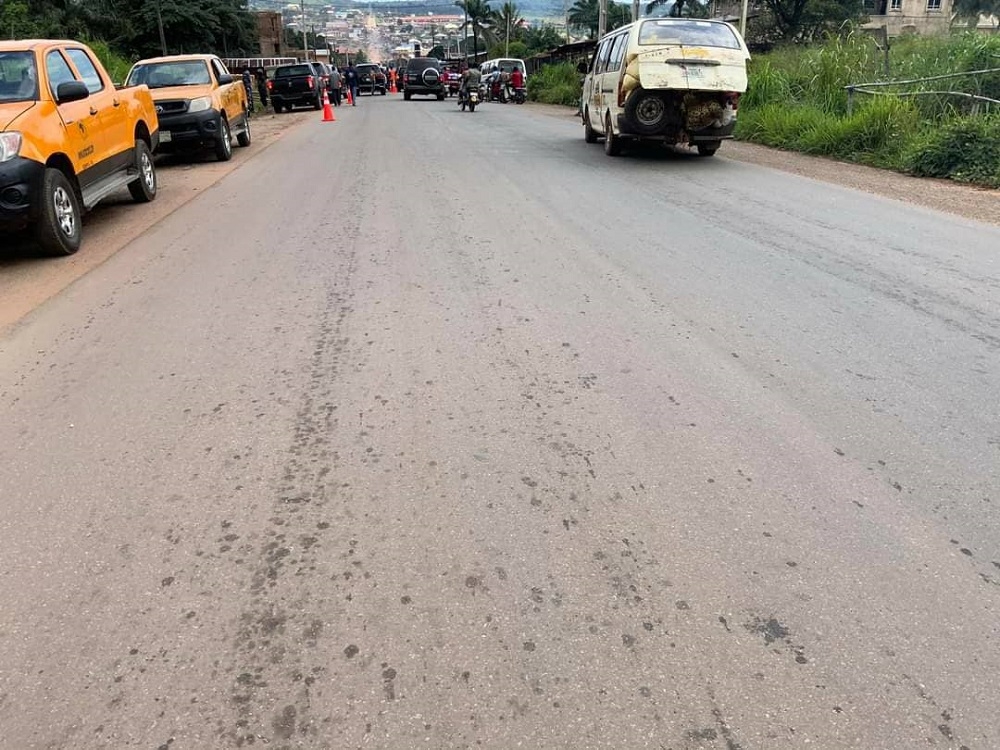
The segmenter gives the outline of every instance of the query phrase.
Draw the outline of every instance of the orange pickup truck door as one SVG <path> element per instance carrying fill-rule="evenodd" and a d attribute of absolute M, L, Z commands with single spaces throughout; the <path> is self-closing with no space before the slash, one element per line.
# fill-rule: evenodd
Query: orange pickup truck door
<path fill-rule="evenodd" d="M 81 186 L 86 186 L 100 178 L 99 170 L 95 168 L 104 157 L 105 149 L 98 117 L 99 111 L 89 98 L 56 106 L 64 126 L 65 150 L 74 163 Z M 44 62 L 52 100 L 55 101 L 59 84 L 77 80 L 73 71 L 60 50 L 52 49 L 46 52 Z"/>
<path fill-rule="evenodd" d="M 131 119 L 127 105 L 109 80 L 105 80 L 89 53 L 82 48 L 66 47 L 64 52 L 76 70 L 78 79 L 84 82 L 90 93 L 91 110 L 96 109 L 100 132 L 104 147 L 102 170 L 108 172 L 119 169 L 134 160 L 134 137 Z"/>

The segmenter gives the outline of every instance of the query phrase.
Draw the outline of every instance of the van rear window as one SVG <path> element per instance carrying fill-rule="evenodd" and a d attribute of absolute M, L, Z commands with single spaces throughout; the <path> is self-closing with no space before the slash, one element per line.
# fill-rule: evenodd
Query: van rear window
<path fill-rule="evenodd" d="M 737 36 L 727 24 L 687 19 L 658 19 L 643 22 L 639 32 L 638 41 L 639 45 L 677 45 L 719 47 L 734 49 L 742 49 Z"/>

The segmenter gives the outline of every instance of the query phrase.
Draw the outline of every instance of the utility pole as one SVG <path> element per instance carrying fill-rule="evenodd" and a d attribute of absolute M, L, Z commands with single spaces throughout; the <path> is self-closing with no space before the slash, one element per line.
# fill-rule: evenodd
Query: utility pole
<path fill-rule="evenodd" d="M 632 0 L 632 22 L 637 21 L 639 17 L 639 7 L 640 5 L 639 0 Z"/>
<path fill-rule="evenodd" d="M 601 39 L 607 32 L 607 28 L 608 0 L 599 0 L 598 7 L 599 7 L 597 39 Z"/>
<path fill-rule="evenodd" d="M 748 11 L 748 0 L 742 0 L 741 14 L 740 19 L 740 32 L 741 36 L 745 37 L 746 33 L 746 27 Z"/>
<path fill-rule="evenodd" d="M 303 51 L 305 56 L 304 61 L 309 62 L 308 42 L 306 26 L 306 21 L 305 0 L 301 0 L 300 4 L 302 12 L 302 17 L 301 30 L 303 37 Z"/>
<path fill-rule="evenodd" d="M 156 10 L 159 34 L 162 53 L 163 57 L 168 55 L 167 47 L 161 11 L 161 4 L 160 0 L 157 0 L 156 5 Z"/>

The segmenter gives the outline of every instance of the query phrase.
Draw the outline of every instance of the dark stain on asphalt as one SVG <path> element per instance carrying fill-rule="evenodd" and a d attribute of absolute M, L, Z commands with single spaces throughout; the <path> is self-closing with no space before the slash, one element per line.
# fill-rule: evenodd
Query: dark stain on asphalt
<path fill-rule="evenodd" d="M 351 644 L 344 648 L 343 652 L 345 656 L 349 659 L 351 659 L 359 653 L 359 649 L 355 644 Z"/>
<path fill-rule="evenodd" d="M 791 635 L 790 630 L 773 617 L 766 619 L 756 617 L 753 621 L 746 624 L 746 629 L 764 637 L 765 644 L 769 645 L 777 641 L 783 641 Z"/>
<path fill-rule="evenodd" d="M 282 712 L 273 719 L 272 726 L 277 737 L 281 739 L 290 739 L 295 731 L 297 713 L 296 706 L 289 705 L 284 708 Z"/>

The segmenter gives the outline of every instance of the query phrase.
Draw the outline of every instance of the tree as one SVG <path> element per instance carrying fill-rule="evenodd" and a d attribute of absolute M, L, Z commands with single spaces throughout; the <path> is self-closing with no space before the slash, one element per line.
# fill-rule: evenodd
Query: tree
<path fill-rule="evenodd" d="M 977 26 L 981 16 L 1000 18 L 1000 0 L 955 0 L 953 6 L 953 10 L 956 20 L 963 20 L 967 22 L 969 27 L 975 29 Z"/>
<path fill-rule="evenodd" d="M 493 40 L 492 30 L 493 26 L 492 17 L 492 10 L 489 4 L 489 0 L 456 0 L 455 5 L 463 10 L 467 19 L 463 25 L 466 29 L 471 28 L 473 34 L 474 48 L 473 56 L 478 55 L 479 49 L 479 39 L 481 35 L 485 43 Z"/>
<path fill-rule="evenodd" d="M 709 0 L 652 0 L 645 6 L 643 15 L 651 17 L 669 17 L 678 18 L 682 17 L 701 18 L 709 18 L 711 10 Z"/>
<path fill-rule="evenodd" d="M 507 1 L 499 10 L 493 12 L 493 22 L 497 37 L 505 43 L 518 41 L 524 34 L 526 23 L 516 3 Z"/>
<path fill-rule="evenodd" d="M 568 20 L 571 25 L 586 30 L 591 38 L 596 38 L 599 27 L 599 7 L 598 0 L 576 0 L 575 4 L 569 9 Z M 609 0 L 607 12 L 607 32 L 631 22 L 631 7 L 623 4 L 614 3 L 613 0 Z"/>
<path fill-rule="evenodd" d="M 529 53 L 533 53 L 545 51 L 561 46 L 565 41 L 563 37 L 553 26 L 547 24 L 536 28 L 531 28 L 527 30 L 524 36 L 524 42 L 527 46 Z"/>
<path fill-rule="evenodd" d="M 774 34 L 777 38 L 790 41 L 811 39 L 826 31 L 834 29 L 851 20 L 857 21 L 864 17 L 864 10 L 861 0 L 762 0 L 764 6 L 769 12 L 773 24 Z"/>

